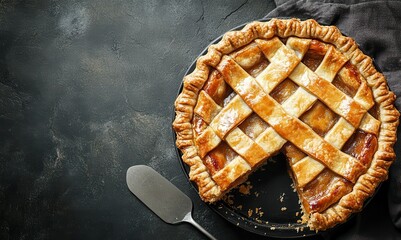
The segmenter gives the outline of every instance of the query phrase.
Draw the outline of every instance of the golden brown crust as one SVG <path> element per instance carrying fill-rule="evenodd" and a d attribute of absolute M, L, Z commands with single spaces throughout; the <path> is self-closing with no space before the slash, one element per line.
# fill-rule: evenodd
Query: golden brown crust
<path fill-rule="evenodd" d="M 351 64 L 355 66 L 366 80 L 368 85 L 372 90 L 376 105 L 379 111 L 380 128 L 378 136 L 378 148 L 366 173 L 359 177 L 350 193 L 346 194 L 340 201 L 322 212 L 311 214 L 308 224 L 312 229 L 324 230 L 344 221 L 353 213 L 361 210 L 365 200 L 373 194 L 378 184 L 387 178 L 389 167 L 396 157 L 393 148 L 396 138 L 396 132 L 399 120 L 399 112 L 394 108 L 395 95 L 389 90 L 384 76 L 375 69 L 371 58 L 363 54 L 353 39 L 342 35 L 336 26 L 322 26 L 313 20 L 301 21 L 297 19 L 273 19 L 268 22 L 254 22 L 247 25 L 241 30 L 226 33 L 220 42 L 209 47 L 208 53 L 197 60 L 196 69 L 184 78 L 183 90 L 175 102 L 176 116 L 173 126 L 177 134 L 177 146 L 183 153 L 183 161 L 190 166 L 190 179 L 197 184 L 201 196 L 205 201 L 212 202 L 221 198 L 226 189 L 222 190 L 213 179 L 199 156 L 198 150 L 195 146 L 193 128 L 191 123 L 199 93 L 208 78 L 211 68 L 215 68 L 220 62 L 223 56 L 229 54 L 235 50 L 244 46 L 256 39 L 270 39 L 275 36 L 286 38 L 293 36 L 304 38 L 316 39 L 333 45 L 344 55 L 350 59 Z"/>

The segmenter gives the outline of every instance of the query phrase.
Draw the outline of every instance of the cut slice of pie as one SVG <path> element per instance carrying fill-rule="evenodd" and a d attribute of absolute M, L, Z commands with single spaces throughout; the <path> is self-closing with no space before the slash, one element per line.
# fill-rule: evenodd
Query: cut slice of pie
<path fill-rule="evenodd" d="M 362 53 L 353 39 L 343 36 L 335 26 L 322 26 L 313 20 L 302 21 L 295 19 L 282 20 L 273 19 L 268 22 L 254 22 L 247 25 L 240 31 L 227 32 L 219 43 L 209 46 L 208 53 L 197 60 L 196 69 L 184 78 L 183 89 L 175 103 L 176 117 L 173 126 L 177 134 L 177 145 L 183 154 L 183 161 L 190 166 L 190 178 L 197 184 L 201 198 L 208 202 L 215 202 L 234 187 L 244 182 L 248 176 L 270 157 L 281 152 L 287 156 L 291 174 L 304 212 L 303 218 L 311 229 L 323 230 L 345 221 L 353 213 L 361 210 L 365 200 L 373 194 L 378 184 L 387 178 L 388 169 L 395 158 L 393 147 L 396 137 L 399 115 L 393 104 L 395 96 L 388 88 L 384 76 L 375 69 L 371 59 Z"/>

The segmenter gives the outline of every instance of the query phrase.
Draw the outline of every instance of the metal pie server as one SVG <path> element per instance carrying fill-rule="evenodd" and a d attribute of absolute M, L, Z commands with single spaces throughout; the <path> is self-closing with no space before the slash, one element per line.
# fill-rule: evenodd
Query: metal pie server
<path fill-rule="evenodd" d="M 150 209 L 164 221 L 171 224 L 175 224 L 183 222 L 187 222 L 191 224 L 208 237 L 213 240 L 217 239 L 215 238 L 197 223 L 192 218 L 191 213 L 193 208 L 191 199 L 187 196 L 170 182 L 153 169 L 150 167 L 143 165 L 137 165 L 129 168 L 127 171 L 126 179 L 128 187 L 133 194 L 138 198 Z"/>

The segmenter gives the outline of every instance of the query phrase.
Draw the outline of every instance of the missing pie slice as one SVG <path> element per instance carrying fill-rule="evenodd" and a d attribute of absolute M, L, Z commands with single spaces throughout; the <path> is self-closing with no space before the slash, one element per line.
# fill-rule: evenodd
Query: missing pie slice
<path fill-rule="evenodd" d="M 335 26 L 322 26 L 313 20 L 301 21 L 297 19 L 273 19 L 268 22 L 254 22 L 247 25 L 241 30 L 226 33 L 220 42 L 209 47 L 207 54 L 197 60 L 196 69 L 184 78 L 183 89 L 175 102 L 176 116 L 173 126 L 177 135 L 177 145 L 183 154 L 183 161 L 190 166 L 190 178 L 197 184 L 201 198 L 207 202 L 214 202 L 220 199 L 231 189 L 244 182 L 248 176 L 270 157 L 281 152 L 286 156 L 304 214 L 303 218 L 311 229 L 323 230 L 345 221 L 353 213 L 361 210 L 365 200 L 373 194 L 378 184 L 387 178 L 389 167 L 396 157 L 393 148 L 396 138 L 396 131 L 399 119 L 399 113 L 394 106 L 395 95 L 389 91 L 384 76 L 376 70 L 370 58 L 362 53 L 353 39 L 343 36 Z"/>

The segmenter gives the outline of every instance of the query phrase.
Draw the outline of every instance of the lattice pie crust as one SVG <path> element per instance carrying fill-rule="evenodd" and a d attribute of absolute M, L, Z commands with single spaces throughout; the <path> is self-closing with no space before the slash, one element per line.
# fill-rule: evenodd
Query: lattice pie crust
<path fill-rule="evenodd" d="M 227 32 L 220 42 L 209 47 L 206 55 L 198 58 L 195 71 L 185 77 L 183 90 L 175 102 L 176 116 L 173 126 L 177 134 L 177 145 L 183 154 L 183 159 L 190 167 L 190 178 L 197 184 L 201 198 L 208 202 L 217 201 L 232 188 L 244 182 L 249 174 L 269 158 L 281 151 L 286 155 L 290 169 L 304 212 L 304 219 L 311 229 L 324 230 L 344 221 L 354 212 L 360 211 L 365 200 L 373 194 L 378 184 L 387 178 L 388 169 L 395 158 L 393 147 L 396 137 L 399 115 L 393 104 L 396 95 L 389 91 L 384 76 L 376 70 L 370 58 L 362 53 L 353 39 L 343 36 L 335 26 L 322 26 L 313 20 L 302 21 L 295 19 L 284 20 L 273 19 L 268 22 L 254 22 L 247 25 L 240 31 Z"/>

